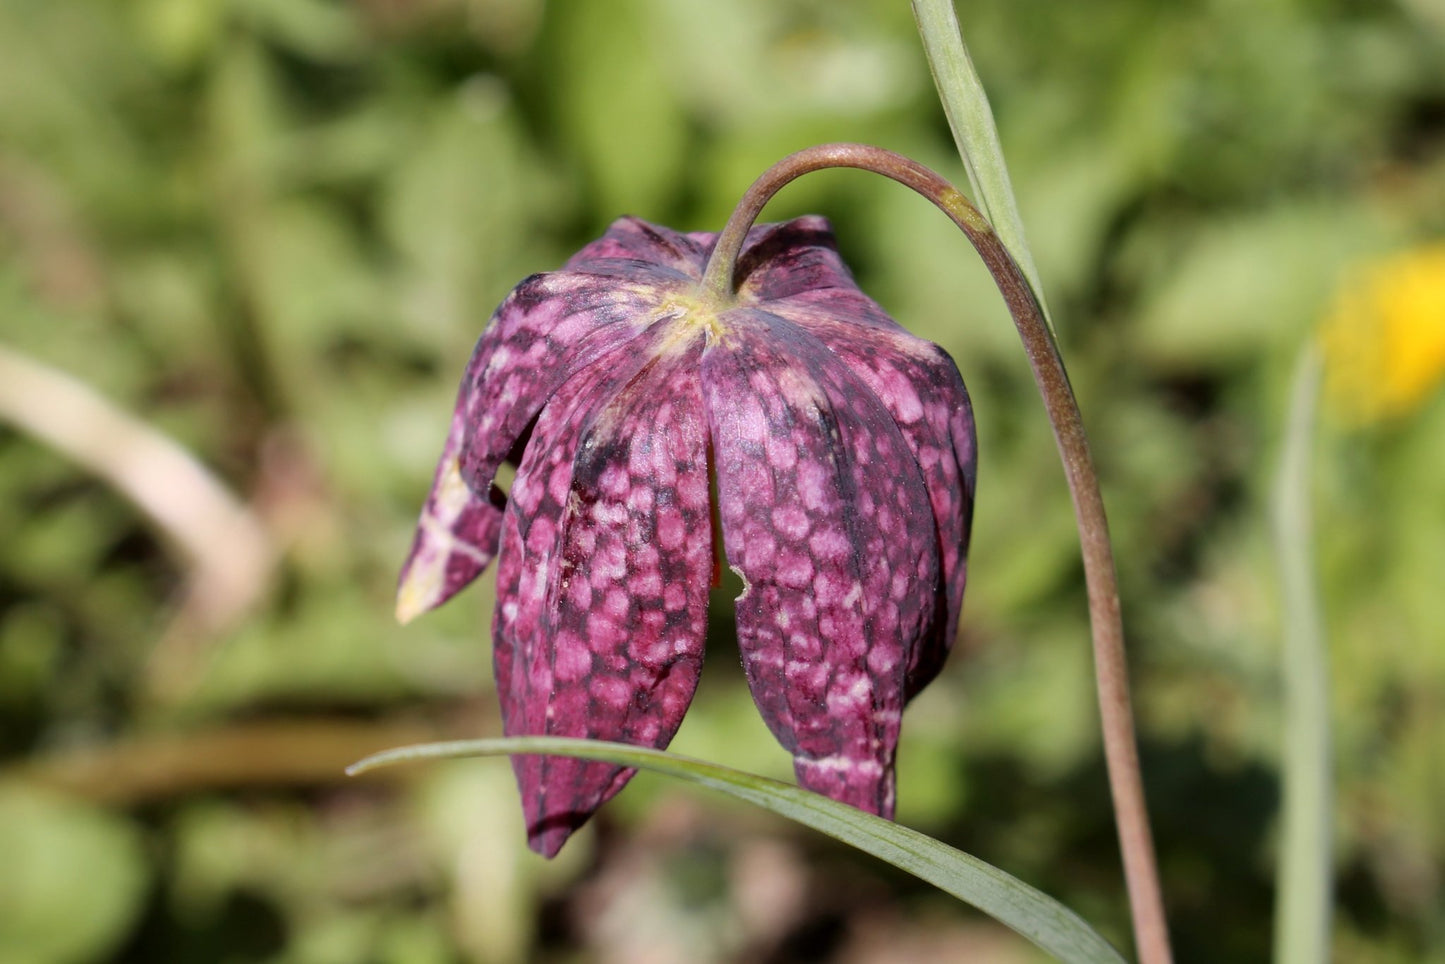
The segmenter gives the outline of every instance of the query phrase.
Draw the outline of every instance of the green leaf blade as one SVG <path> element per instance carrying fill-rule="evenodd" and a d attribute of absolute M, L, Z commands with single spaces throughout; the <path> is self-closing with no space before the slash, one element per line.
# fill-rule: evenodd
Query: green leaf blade
<path fill-rule="evenodd" d="M 386 765 L 419 760 L 532 753 L 562 755 L 651 770 L 698 784 L 756 805 L 856 847 L 931 884 L 982 911 L 1061 960 L 1081 964 L 1118 964 L 1125 959 L 1084 921 L 1059 902 L 989 864 L 919 832 L 789 784 L 655 749 L 599 741 L 546 737 L 519 737 L 424 744 L 384 751 L 356 763 L 346 771 L 353 775 Z"/>
<path fill-rule="evenodd" d="M 1329 959 L 1333 885 L 1332 848 L 1333 782 L 1327 651 L 1321 606 L 1315 582 L 1311 490 L 1312 446 L 1323 361 L 1317 345 L 1309 344 L 1301 354 L 1295 372 L 1273 504 L 1273 528 L 1284 602 L 1284 644 L 1281 657 L 1282 699 L 1285 721 L 1282 784 L 1281 842 L 1277 885 L 1279 894 L 1275 930 L 1275 960 L 1283 964 L 1301 964 Z"/>
<path fill-rule="evenodd" d="M 1041 279 L 1025 237 L 1022 218 L 1011 184 L 997 128 L 987 96 L 964 43 L 952 0 L 912 0 L 912 7 L 927 59 L 956 145 L 968 175 L 975 200 L 1027 280 L 1051 330 L 1055 327 L 1043 291 Z"/>

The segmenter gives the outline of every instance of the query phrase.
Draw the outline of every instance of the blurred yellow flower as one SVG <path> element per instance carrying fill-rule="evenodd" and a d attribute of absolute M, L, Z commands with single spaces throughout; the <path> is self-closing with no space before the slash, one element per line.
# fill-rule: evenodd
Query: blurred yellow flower
<path fill-rule="evenodd" d="M 1332 410 L 1345 421 L 1361 425 L 1407 414 L 1420 407 L 1445 377 L 1445 242 L 1410 249 L 1368 265 L 1343 286 L 1325 320 L 1322 332 L 1326 361 L 1326 394 Z"/>

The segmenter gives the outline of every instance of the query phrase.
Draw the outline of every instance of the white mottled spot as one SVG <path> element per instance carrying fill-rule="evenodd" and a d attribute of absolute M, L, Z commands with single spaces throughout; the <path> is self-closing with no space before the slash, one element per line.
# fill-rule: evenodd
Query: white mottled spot
<path fill-rule="evenodd" d="M 648 598 L 655 597 L 661 594 L 662 588 L 662 581 L 659 573 L 655 570 L 650 570 L 635 575 L 629 582 L 629 590 L 634 596 Z"/>
<path fill-rule="evenodd" d="M 673 654 L 674 649 L 671 643 L 665 639 L 655 639 L 650 642 L 644 643 L 634 639 L 628 647 L 628 651 L 632 658 L 643 665 L 649 667 L 658 667 L 664 665 Z"/>
<path fill-rule="evenodd" d="M 809 530 L 809 520 L 807 514 L 797 506 L 785 505 L 774 509 L 771 515 L 771 520 L 775 529 L 789 538 L 795 540 L 800 540 L 806 536 Z"/>
<path fill-rule="evenodd" d="M 766 452 L 768 461 L 774 468 L 784 471 L 791 470 L 797 462 L 798 452 L 791 439 L 781 439 L 775 436 L 769 436 L 766 445 Z"/>
<path fill-rule="evenodd" d="M 870 651 L 865 660 L 870 671 L 880 677 L 886 677 L 899 665 L 896 656 L 896 649 L 891 647 L 877 646 Z"/>
<path fill-rule="evenodd" d="M 612 502 L 598 502 L 593 507 L 593 517 L 596 522 L 609 527 L 620 526 L 628 520 L 628 512 L 626 507 L 618 503 Z"/>
<path fill-rule="evenodd" d="M 779 585 L 792 589 L 806 589 L 815 576 L 815 569 L 809 557 L 792 551 L 780 553 L 776 576 L 776 580 Z"/>
<path fill-rule="evenodd" d="M 628 510 L 635 513 L 644 514 L 652 510 L 654 502 L 654 494 L 651 489 L 644 487 L 638 487 L 632 489 L 628 495 L 627 502 Z"/>
<path fill-rule="evenodd" d="M 804 461 L 798 467 L 796 477 L 798 493 L 805 507 L 815 511 L 823 507 L 828 497 L 828 489 L 825 470 L 818 462 Z"/>
<path fill-rule="evenodd" d="M 626 470 L 619 466 L 612 466 L 605 470 L 600 477 L 598 486 L 601 491 L 615 498 L 619 498 L 627 494 L 630 487 L 630 478 Z"/>
<path fill-rule="evenodd" d="M 840 531 L 836 529 L 825 529 L 814 532 L 809 540 L 809 547 L 813 555 L 822 560 L 832 560 L 843 556 L 848 552 L 849 544 L 847 537 Z"/>
<path fill-rule="evenodd" d="M 493 352 L 489 360 L 487 368 L 488 373 L 496 372 L 507 366 L 511 361 L 513 352 L 507 345 L 499 345 Z"/>
<path fill-rule="evenodd" d="M 769 435 L 767 418 L 756 396 L 746 396 L 740 399 L 729 399 L 725 404 L 730 403 L 734 406 L 729 427 L 737 439 L 758 441 L 765 440 Z"/>
<path fill-rule="evenodd" d="M 815 662 L 823 657 L 823 643 L 818 637 L 800 633 L 793 633 L 788 640 L 788 651 L 794 659 Z"/>
<path fill-rule="evenodd" d="M 888 369 L 883 374 L 886 394 L 893 404 L 894 416 L 900 423 L 907 424 L 915 422 L 923 416 L 923 406 L 909 379 L 897 370 Z"/>
<path fill-rule="evenodd" d="M 866 676 L 858 675 L 848 689 L 847 695 L 855 699 L 861 700 L 867 697 L 872 689 Z"/>
<path fill-rule="evenodd" d="M 830 756 L 815 758 L 800 758 L 798 762 L 812 769 L 828 771 L 849 771 L 878 774 L 882 772 L 882 766 L 878 761 L 871 759 L 862 759 L 850 757 L 842 754 L 835 754 Z"/>
<path fill-rule="evenodd" d="M 631 701 L 632 689 L 625 680 L 611 676 L 599 676 L 589 681 L 588 688 L 592 697 L 602 703 L 615 709 L 622 709 Z"/>
<path fill-rule="evenodd" d="M 744 552 L 748 566 L 758 571 L 772 566 L 777 548 L 776 542 L 766 533 L 750 533 L 744 547 Z"/>
<path fill-rule="evenodd" d="M 660 509 L 657 515 L 656 532 L 658 541 L 664 550 L 671 551 L 675 550 L 682 545 L 686 534 L 686 527 L 681 513 L 671 507 Z"/>
<path fill-rule="evenodd" d="M 571 681 L 583 679 L 592 671 L 592 653 L 582 646 L 574 645 L 559 646 L 555 649 L 554 666 L 555 678 L 561 681 Z"/>
<path fill-rule="evenodd" d="M 625 616 L 629 609 L 629 600 L 627 594 L 620 590 L 615 589 L 607 593 L 603 606 L 604 611 L 611 615 L 619 618 Z"/>

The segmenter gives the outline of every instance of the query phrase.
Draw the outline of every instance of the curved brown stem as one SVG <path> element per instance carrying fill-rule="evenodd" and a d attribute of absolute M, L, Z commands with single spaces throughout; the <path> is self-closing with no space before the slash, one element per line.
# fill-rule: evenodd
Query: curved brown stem
<path fill-rule="evenodd" d="M 702 288 L 713 297 L 730 301 L 734 292 L 734 268 L 748 231 L 768 200 L 787 183 L 804 174 L 824 168 L 850 167 L 882 174 L 928 198 L 968 236 L 998 286 L 1014 320 L 1051 421 L 1074 504 L 1086 576 L 1104 748 L 1139 956 L 1143 964 L 1168 964 L 1172 957 L 1143 789 L 1129 695 L 1127 665 L 1113 555 L 1103 502 L 1080 412 L 1058 348 L 1029 285 L 989 223 L 955 187 L 929 169 L 895 152 L 859 144 L 830 144 L 809 148 L 784 158 L 757 179 L 742 198 L 717 241 L 704 272 Z"/>

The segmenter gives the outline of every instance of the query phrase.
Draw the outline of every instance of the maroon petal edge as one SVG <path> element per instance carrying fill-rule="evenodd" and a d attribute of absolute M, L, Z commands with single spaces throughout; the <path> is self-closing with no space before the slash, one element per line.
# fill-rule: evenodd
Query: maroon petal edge
<path fill-rule="evenodd" d="M 932 511 L 917 465 L 893 420 L 872 392 L 810 334 L 761 311 L 736 310 L 725 315 L 724 334 L 703 356 L 703 383 L 715 460 L 721 524 L 729 563 L 742 577 L 746 588 L 736 604 L 739 644 L 755 702 L 772 731 L 795 758 L 795 769 L 801 785 L 875 813 L 891 816 L 894 803 L 893 767 L 910 655 L 931 631 L 936 611 L 938 564 Z"/>
<path fill-rule="evenodd" d="M 499 575 L 502 580 L 495 632 L 497 673 L 506 733 L 590 737 L 664 748 L 674 735 L 693 696 L 701 666 L 712 555 L 705 432 L 697 370 L 698 337 L 689 346 L 664 339 L 645 350 L 600 363 L 564 386 L 542 414 L 513 488 Z M 632 770 L 558 757 L 514 757 L 532 848 L 553 856 L 569 836 L 630 779 Z"/>

